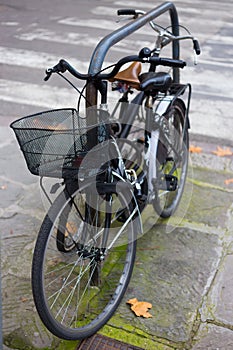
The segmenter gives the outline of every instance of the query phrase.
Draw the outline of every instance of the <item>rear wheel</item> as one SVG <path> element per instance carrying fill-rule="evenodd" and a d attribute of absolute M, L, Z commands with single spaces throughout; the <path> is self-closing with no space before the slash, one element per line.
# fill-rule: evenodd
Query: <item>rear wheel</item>
<path fill-rule="evenodd" d="M 185 108 L 183 102 L 177 99 L 164 117 L 169 143 L 164 139 L 159 139 L 158 143 L 156 160 L 156 168 L 157 178 L 155 186 L 155 196 L 153 203 L 154 208 L 159 215 L 164 218 L 170 217 L 176 209 L 181 199 L 184 188 L 188 167 L 189 145 L 189 140 L 188 129 L 185 125 Z"/>
<path fill-rule="evenodd" d="M 61 338 L 71 340 L 81 339 L 89 336 L 98 331 L 108 320 L 113 314 L 120 302 L 125 292 L 132 273 L 136 249 L 135 231 L 133 220 L 135 214 L 130 207 L 131 193 L 108 194 L 104 196 L 99 195 L 87 187 L 77 189 L 72 193 L 62 192 L 52 205 L 42 224 L 35 247 L 32 269 L 32 287 L 35 304 L 40 317 L 44 324 L 52 333 Z M 125 220 L 118 219 L 123 207 Z"/>

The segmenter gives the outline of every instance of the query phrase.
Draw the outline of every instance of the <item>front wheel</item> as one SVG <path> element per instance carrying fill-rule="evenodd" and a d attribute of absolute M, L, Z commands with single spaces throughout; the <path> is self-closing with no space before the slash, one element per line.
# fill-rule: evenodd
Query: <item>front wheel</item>
<path fill-rule="evenodd" d="M 189 145 L 189 141 L 188 128 L 185 122 L 185 106 L 181 100 L 177 99 L 163 117 L 169 142 L 168 143 L 164 137 L 159 138 L 156 157 L 156 171 L 157 177 L 155 185 L 155 196 L 153 203 L 154 208 L 159 215 L 163 218 L 168 218 L 174 213 L 179 203 L 183 193 L 188 167 Z"/>
<path fill-rule="evenodd" d="M 131 195 L 126 193 L 109 194 L 105 196 L 97 194 L 88 187 L 84 187 L 75 190 L 70 194 L 66 189 L 60 194 L 51 207 L 42 224 L 35 247 L 32 268 L 32 287 L 35 304 L 39 315 L 45 326 L 55 335 L 63 339 L 72 340 L 82 339 L 90 336 L 99 330 L 110 318 L 118 306 L 127 288 L 132 272 L 135 258 L 136 246 L 135 228 L 133 223 L 135 214 L 130 207 Z M 119 213 L 121 212 L 123 207 L 125 220 L 120 220 Z"/>

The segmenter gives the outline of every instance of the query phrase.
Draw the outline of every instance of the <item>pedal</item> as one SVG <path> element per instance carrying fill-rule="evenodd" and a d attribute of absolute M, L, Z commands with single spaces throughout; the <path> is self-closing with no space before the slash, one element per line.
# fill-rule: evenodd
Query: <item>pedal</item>
<path fill-rule="evenodd" d="M 162 176 L 159 182 L 159 189 L 170 191 L 175 191 L 177 189 L 178 181 L 177 177 L 172 175 L 166 174 Z"/>

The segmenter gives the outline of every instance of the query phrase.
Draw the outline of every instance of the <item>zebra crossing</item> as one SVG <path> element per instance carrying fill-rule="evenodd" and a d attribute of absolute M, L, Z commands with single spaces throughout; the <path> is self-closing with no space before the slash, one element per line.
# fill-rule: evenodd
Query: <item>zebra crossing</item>
<path fill-rule="evenodd" d="M 87 55 L 87 60 L 81 60 L 74 56 L 64 54 L 64 46 L 68 45 L 73 47 L 73 52 L 83 51 L 86 48 L 93 51 L 98 42 L 109 32 L 122 26 L 122 22 L 116 22 L 117 18 L 115 14 L 118 7 L 97 7 L 91 8 L 90 15 L 94 13 L 95 19 L 82 19 L 82 16 L 78 17 L 66 17 L 57 19 L 55 24 L 56 30 L 52 30 L 32 23 L 28 26 L 28 30 L 19 30 L 22 23 L 15 21 L 2 21 L 0 24 L 2 30 L 14 29 L 12 37 L 17 42 L 16 47 L 0 46 L 0 64 L 12 68 L 16 72 L 14 81 L 13 74 L 7 79 L 3 79 L 0 75 L 0 102 L 7 102 L 10 110 L 10 104 L 14 104 L 29 105 L 33 107 L 59 108 L 72 106 L 77 98 L 77 94 L 64 84 L 64 87 L 49 84 L 48 85 L 43 84 L 44 70 L 56 64 L 62 56 L 82 72 L 87 72 L 89 64 L 88 60 L 90 56 Z M 122 56 L 126 54 L 132 54 L 138 51 L 144 46 L 148 46 L 151 42 L 145 41 L 142 36 L 149 33 L 144 29 L 141 34 L 142 40 L 125 40 L 111 49 Z M 25 81 L 20 79 L 20 69 L 28 69 L 29 73 L 36 71 L 34 74 L 41 75 L 41 84 L 30 81 Z M 51 46 L 58 44 L 63 48 L 63 54 L 53 54 L 43 51 L 46 42 Z M 89 35 L 90 28 L 95 30 L 95 35 Z M 39 47 L 43 50 L 33 50 L 34 46 Z M 0 111 L 0 122 L 4 116 Z M 109 17 L 109 19 L 102 19 L 103 15 Z M 105 62 L 105 65 L 109 65 L 113 62 Z M 77 31 L 82 26 L 82 33 Z M 153 32 L 148 35 L 154 36 Z M 98 16 L 102 17 L 98 21 Z"/>
<path fill-rule="evenodd" d="M 36 21 L 23 22 L 23 17 L 7 18 L 0 17 L 0 28 L 2 32 L 9 33 L 9 42 L 0 40 L 0 64 L 2 68 L 0 78 L 0 100 L 2 107 L 0 114 L 0 126 L 6 116 L 12 120 L 22 116 L 17 113 L 31 108 L 31 113 L 50 108 L 75 107 L 78 94 L 67 85 L 57 79 L 53 79 L 47 84 L 43 83 L 44 70 L 56 64 L 60 58 L 65 58 L 81 72 L 87 72 L 90 57 L 96 45 L 105 35 L 127 23 L 125 20 L 119 20 L 116 15 L 117 9 L 125 7 L 143 8 L 146 12 L 156 6 L 152 1 L 127 1 L 116 0 L 110 3 L 102 1 L 98 2 L 92 2 L 86 13 L 69 13 L 69 15 L 48 16 L 47 21 Z M 227 107 L 222 105 L 222 110 L 226 113 L 233 100 L 233 91 L 226 82 L 229 76 L 228 71 L 232 72 L 233 62 L 231 53 L 233 48 L 232 37 L 233 26 L 227 11 L 232 7 L 227 0 L 222 3 L 217 17 L 216 12 L 218 5 L 218 1 L 210 0 L 205 3 L 199 0 L 194 3 L 190 0 L 175 0 L 181 23 L 186 24 L 202 43 L 202 55 L 199 60 L 200 65 L 196 68 L 192 66 L 193 60 L 190 44 L 182 47 L 183 57 L 188 61 L 189 67 L 182 72 L 183 80 L 192 82 L 196 95 L 193 102 L 194 110 L 194 132 L 203 133 L 203 117 L 199 115 L 204 100 L 210 98 L 213 109 L 212 117 L 216 126 L 219 113 L 215 109 L 214 99 L 219 99 L 221 104 L 221 98 L 226 100 Z M 105 67 L 125 55 L 134 54 L 145 46 L 151 46 L 155 39 L 155 33 L 146 25 L 132 36 L 125 39 L 112 47 L 110 57 L 106 57 Z M 205 133 L 210 133 L 207 122 L 204 127 L 208 129 Z M 81 87 L 82 82 L 76 81 L 77 87 Z M 216 47 L 218 51 L 216 56 L 213 52 Z M 218 79 L 221 75 L 227 79 Z M 226 124 L 230 126 L 229 119 Z M 205 22 L 208 16 L 208 24 Z M 229 47 L 231 51 L 227 54 Z"/>

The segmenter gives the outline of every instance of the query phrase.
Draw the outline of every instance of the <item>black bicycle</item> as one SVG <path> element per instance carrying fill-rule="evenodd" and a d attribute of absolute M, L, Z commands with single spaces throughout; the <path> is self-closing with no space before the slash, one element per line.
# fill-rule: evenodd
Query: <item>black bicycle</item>
<path fill-rule="evenodd" d="M 189 136 L 189 107 L 191 95 L 191 86 L 174 81 L 169 73 L 156 71 L 157 66 L 183 68 L 186 64 L 183 60 L 158 57 L 162 48 L 172 42 L 190 38 L 198 55 L 200 50 L 197 40 L 189 33 L 183 36 L 176 35 L 167 28 L 162 28 L 150 20 L 150 25 L 158 34 L 155 48 L 143 48 L 138 55 L 124 57 L 110 67 L 94 73 L 81 74 L 65 60 L 60 60 L 58 64 L 46 71 L 46 80 L 54 73 L 61 75 L 67 70 L 75 77 L 86 82 L 80 96 L 77 109 L 52 110 L 23 118 L 11 124 L 15 132 L 30 171 L 35 175 L 62 178 L 64 188 L 52 204 L 41 226 L 34 251 L 32 267 L 32 287 L 35 304 L 42 321 L 51 332 L 61 338 L 73 340 L 88 337 L 99 330 L 112 316 L 122 299 L 131 277 L 135 259 L 137 235 L 142 233 L 141 212 L 149 202 L 161 217 L 168 217 L 173 214 L 179 203 L 184 187 L 188 164 Z M 96 87 L 101 97 L 101 104 L 97 107 L 92 105 L 84 94 L 85 89 L 89 83 Z M 121 98 L 110 113 L 107 107 L 108 82 L 112 83 L 113 90 L 121 91 Z M 140 15 L 145 15 L 143 11 L 127 9 L 118 11 L 120 15 L 133 15 L 135 19 Z M 83 117 L 79 107 L 81 98 L 85 99 L 86 107 Z M 119 70 L 126 63 L 132 64 L 123 71 Z M 61 184 L 55 184 L 51 190 L 55 192 Z M 142 66 L 148 68 L 146 72 L 141 73 Z"/>

